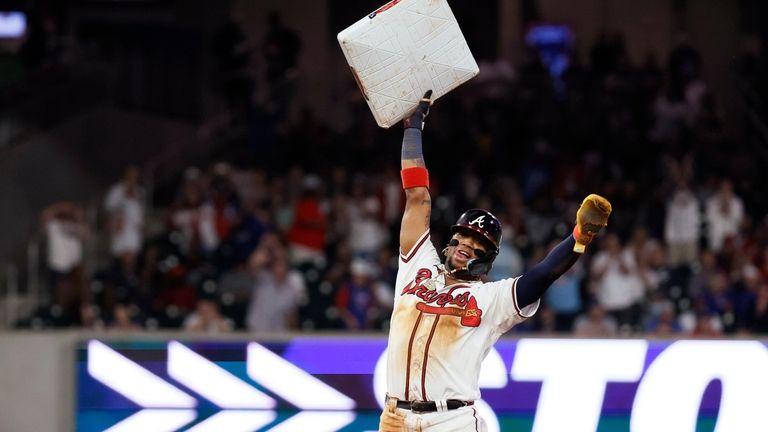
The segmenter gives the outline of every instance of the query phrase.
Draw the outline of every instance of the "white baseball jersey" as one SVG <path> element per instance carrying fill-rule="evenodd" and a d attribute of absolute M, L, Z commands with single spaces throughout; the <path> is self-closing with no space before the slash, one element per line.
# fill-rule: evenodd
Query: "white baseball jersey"
<path fill-rule="evenodd" d="M 481 363 L 500 336 L 535 313 L 540 301 L 520 309 L 514 292 L 518 277 L 486 283 L 478 282 L 459 283 L 446 286 L 441 261 L 427 230 L 407 255 L 401 253 L 397 277 L 394 307 L 391 320 L 388 344 L 387 375 L 387 391 L 390 396 L 403 400 L 441 400 L 445 399 L 476 400 L 480 398 L 478 382 Z"/>

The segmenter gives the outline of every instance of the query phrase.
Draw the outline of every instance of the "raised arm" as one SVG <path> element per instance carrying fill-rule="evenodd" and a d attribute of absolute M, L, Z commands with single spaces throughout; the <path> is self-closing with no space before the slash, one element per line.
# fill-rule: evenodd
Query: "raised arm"
<path fill-rule="evenodd" d="M 533 303 L 543 295 L 550 285 L 569 269 L 584 252 L 586 247 L 592 240 L 599 230 L 607 225 L 607 220 L 612 210 L 610 203 L 605 198 L 591 193 L 583 202 L 577 213 L 576 224 L 572 235 L 570 235 L 553 249 L 545 258 L 520 277 L 514 289 L 519 308 L 522 308 Z"/>
<path fill-rule="evenodd" d="M 406 202 L 401 224 L 400 237 L 400 252 L 407 255 L 414 246 L 418 239 L 428 230 L 431 213 L 431 198 L 428 187 L 429 187 L 428 174 L 423 156 L 422 145 L 422 133 L 424 121 L 428 114 L 431 103 L 432 90 L 428 90 L 425 94 L 415 111 L 409 117 L 404 120 L 404 134 L 401 155 L 401 175 L 406 197 Z"/>

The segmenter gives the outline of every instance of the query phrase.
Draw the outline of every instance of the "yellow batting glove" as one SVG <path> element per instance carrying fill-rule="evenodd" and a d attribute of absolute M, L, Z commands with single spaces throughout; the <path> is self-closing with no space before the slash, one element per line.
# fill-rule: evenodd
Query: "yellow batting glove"
<path fill-rule="evenodd" d="M 596 194 L 589 194 L 583 201 L 577 212 L 576 219 L 576 225 L 574 229 L 573 234 L 576 243 L 573 250 L 578 253 L 584 253 L 586 246 L 603 227 L 607 226 L 607 221 L 612 209 L 610 202 L 605 198 Z"/>

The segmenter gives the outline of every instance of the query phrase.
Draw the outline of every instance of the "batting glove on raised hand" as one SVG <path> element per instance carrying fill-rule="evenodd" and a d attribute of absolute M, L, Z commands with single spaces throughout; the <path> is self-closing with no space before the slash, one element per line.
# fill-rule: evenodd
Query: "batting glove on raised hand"
<path fill-rule="evenodd" d="M 590 243 L 594 237 L 603 227 L 607 226 L 607 221 L 612 210 L 610 202 L 603 197 L 595 194 L 589 194 L 583 201 L 577 212 L 576 219 L 576 226 L 573 233 L 576 243 L 573 250 L 578 253 L 584 253 L 586 245 Z"/>
<path fill-rule="evenodd" d="M 428 90 L 421 99 L 417 107 L 412 114 L 403 120 L 404 128 L 416 128 L 423 130 L 426 117 L 428 116 L 430 107 L 433 101 L 431 100 L 432 90 Z"/>

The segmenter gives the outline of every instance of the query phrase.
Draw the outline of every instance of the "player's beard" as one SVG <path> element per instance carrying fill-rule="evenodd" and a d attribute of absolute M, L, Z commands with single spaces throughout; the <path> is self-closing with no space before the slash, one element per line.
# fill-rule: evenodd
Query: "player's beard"
<path fill-rule="evenodd" d="M 456 267 L 452 261 L 452 258 L 455 251 L 455 247 L 451 246 L 446 246 L 442 251 L 444 258 L 444 265 L 447 271 L 453 271 Z"/>
<path fill-rule="evenodd" d="M 479 279 L 479 277 L 472 276 L 468 271 L 466 264 L 462 266 L 457 268 L 457 265 L 453 261 L 453 256 L 455 251 L 455 247 L 448 246 L 443 250 L 443 254 L 445 258 L 444 262 L 444 266 L 449 275 L 454 278 L 459 280 L 470 281 L 474 281 Z"/>
<path fill-rule="evenodd" d="M 451 256 L 446 257 L 445 264 L 446 268 L 450 271 L 456 270 L 457 272 L 466 270 L 466 266 L 458 266 L 454 261 L 453 254 L 449 255 Z"/>

